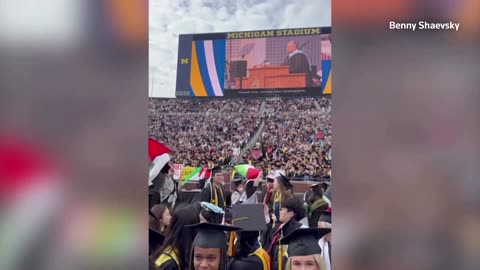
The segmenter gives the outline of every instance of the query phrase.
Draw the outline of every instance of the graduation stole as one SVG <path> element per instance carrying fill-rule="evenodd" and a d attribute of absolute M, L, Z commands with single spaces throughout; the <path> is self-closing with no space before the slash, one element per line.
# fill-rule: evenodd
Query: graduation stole
<path fill-rule="evenodd" d="M 211 183 L 210 187 L 211 195 L 211 199 L 210 203 L 211 203 L 219 207 L 221 207 L 219 204 L 219 198 L 217 190 L 214 183 Z M 226 199 L 225 199 L 223 191 L 221 187 L 219 187 L 220 193 L 223 199 L 223 208 L 226 208 Z"/>
<path fill-rule="evenodd" d="M 286 224 L 281 224 L 273 234 L 273 238 L 270 245 L 268 249 L 268 253 L 272 253 L 273 249 L 273 247 L 277 241 L 281 238 L 280 235 L 281 235 L 281 231 L 283 227 Z"/>
<path fill-rule="evenodd" d="M 248 255 L 251 256 L 257 256 L 261 261 L 263 265 L 263 270 L 269 270 L 271 269 L 270 262 L 270 255 L 260 246 L 256 251 Z"/>
<path fill-rule="evenodd" d="M 273 225 L 274 228 L 276 224 L 280 223 L 279 219 L 280 213 L 279 213 L 281 209 L 281 205 L 282 195 L 280 191 L 276 191 L 275 193 L 273 207 L 274 205 L 274 212 L 276 217 L 276 221 Z M 277 209 L 278 211 L 278 216 L 277 213 Z"/>
<path fill-rule="evenodd" d="M 157 267 L 159 267 L 170 260 L 174 260 L 177 266 L 180 266 L 179 259 L 177 255 L 177 251 L 171 247 L 167 247 L 163 253 L 160 256 L 155 263 Z"/>
<path fill-rule="evenodd" d="M 283 237 L 283 230 L 281 230 L 279 242 L 278 253 L 278 270 L 283 270 L 283 261 L 284 257 L 287 257 L 287 251 L 283 246 L 281 241 Z"/>
<path fill-rule="evenodd" d="M 234 255 L 234 243 L 236 236 L 235 238 L 235 234 L 233 230 L 232 232 L 231 230 L 229 240 L 229 244 L 227 254 L 229 257 L 233 257 Z"/>
<path fill-rule="evenodd" d="M 320 198 L 316 200 L 315 201 L 311 206 L 310 209 L 310 213 L 314 211 L 324 205 L 329 204 L 322 198 Z"/>

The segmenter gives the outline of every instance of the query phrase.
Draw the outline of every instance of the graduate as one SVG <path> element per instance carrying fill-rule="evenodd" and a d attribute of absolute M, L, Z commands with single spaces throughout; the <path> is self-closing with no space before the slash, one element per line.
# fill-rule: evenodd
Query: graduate
<path fill-rule="evenodd" d="M 267 250 L 270 255 L 272 268 L 274 270 L 283 270 L 284 258 L 287 254 L 285 247 L 281 244 L 281 240 L 283 237 L 300 228 L 309 228 L 298 221 L 302 220 L 305 216 L 305 210 L 302 205 L 301 201 L 295 198 L 290 198 L 283 201 L 282 204 L 280 214 L 280 220 L 281 224 L 274 232 L 272 237 L 272 241 L 270 245 Z"/>
<path fill-rule="evenodd" d="M 187 226 L 199 223 L 199 214 L 196 208 L 191 205 L 183 204 L 185 205 L 178 205 L 173 212 L 171 222 L 166 232 L 166 237 L 162 247 L 158 252 L 154 252 L 151 257 L 154 260 L 155 264 L 159 270 L 185 270 L 189 268 L 190 248 L 195 236 L 195 231 Z"/>
<path fill-rule="evenodd" d="M 312 192 L 307 200 L 309 202 L 308 207 L 308 223 L 309 227 L 313 228 L 317 227 L 319 217 L 320 217 L 321 213 L 329 207 L 329 203 L 326 199 L 324 195 L 324 190 L 321 182 L 314 184 L 310 186 Z"/>
<path fill-rule="evenodd" d="M 211 173 L 212 177 L 212 181 L 204 187 L 200 194 L 200 201 L 209 202 L 225 210 L 227 203 L 227 197 L 229 194 L 224 190 L 223 183 L 224 179 L 221 167 L 213 167 Z"/>
<path fill-rule="evenodd" d="M 273 183 L 274 198 L 273 201 L 273 212 L 275 216 L 274 230 L 275 229 L 280 225 L 280 211 L 282 207 L 282 201 L 283 201 L 294 196 L 290 193 L 290 189 L 292 189 L 293 185 L 287 177 L 280 173 L 277 173 L 277 175 Z"/>
<path fill-rule="evenodd" d="M 266 176 L 266 183 L 263 187 L 262 185 L 262 196 L 261 194 L 262 202 L 265 204 L 271 209 L 272 208 L 273 198 L 273 185 L 275 178 L 275 176 L 271 173 Z"/>
<path fill-rule="evenodd" d="M 196 225 L 186 226 L 197 231 L 196 237 L 193 242 L 191 253 L 190 265 L 189 269 L 200 270 L 227 270 L 227 237 L 225 232 L 235 231 L 240 229 L 235 227 L 208 223 L 200 223 Z"/>
<path fill-rule="evenodd" d="M 264 250 L 259 241 L 260 232 L 268 229 L 264 217 L 264 204 L 244 204 L 242 205 L 234 205 L 232 210 L 234 216 L 232 225 L 242 229 L 235 232 L 235 241 L 230 238 L 229 249 L 230 262 L 229 263 L 229 270 L 241 270 L 245 269 L 252 270 L 270 270 L 270 255 Z M 234 241 L 235 242 L 234 246 L 232 246 Z"/>
<path fill-rule="evenodd" d="M 161 204 L 157 204 L 152 207 L 149 221 L 150 227 L 164 234 L 166 229 L 170 223 L 171 219 L 171 212 L 167 205 Z"/>
<path fill-rule="evenodd" d="M 159 228 L 154 225 L 158 224 L 158 221 L 156 217 L 150 209 L 149 212 L 149 217 L 150 221 L 149 226 L 149 256 L 154 252 L 159 250 L 163 244 L 164 238 L 165 240 L 165 235 L 156 229 L 158 229 Z"/>
<path fill-rule="evenodd" d="M 318 244 L 318 239 L 322 238 L 326 234 L 330 233 L 331 229 L 309 228 L 302 228 L 294 231 L 280 240 L 283 245 L 287 245 L 288 260 L 286 262 L 284 270 L 300 270 L 304 269 L 313 270 L 326 270 L 323 260 L 321 259 L 322 250 Z"/>
<path fill-rule="evenodd" d="M 155 251 L 156 251 L 162 247 L 165 237 L 165 235 L 154 229 L 150 228 L 149 229 L 149 256 Z"/>
<path fill-rule="evenodd" d="M 233 192 L 231 197 L 232 205 L 245 203 L 246 204 L 256 204 L 258 201 L 256 191 L 260 184 L 260 179 L 262 178 L 262 174 L 263 173 L 259 172 L 256 178 L 252 179 L 248 178 L 246 180 L 242 177 L 236 178 L 232 181 L 235 187 L 235 191 Z"/>

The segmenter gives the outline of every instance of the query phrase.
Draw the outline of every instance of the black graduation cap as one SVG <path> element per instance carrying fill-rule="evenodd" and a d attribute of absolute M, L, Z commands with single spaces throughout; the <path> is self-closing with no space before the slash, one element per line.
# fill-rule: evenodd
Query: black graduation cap
<path fill-rule="evenodd" d="M 321 216 L 319 217 L 319 221 L 321 221 L 325 222 L 332 223 L 331 209 L 329 208 L 326 209 L 328 210 L 321 212 Z"/>
<path fill-rule="evenodd" d="M 287 253 L 289 257 L 296 256 L 305 256 L 317 254 L 321 254 L 322 251 L 318 243 L 318 240 L 327 234 L 331 232 L 331 229 L 319 228 L 299 228 L 286 236 L 280 240 L 281 244 L 285 244 L 288 245 Z"/>
<path fill-rule="evenodd" d="M 289 178 L 280 173 L 279 172 L 279 176 L 277 176 L 277 179 L 282 182 L 283 185 L 287 188 L 293 188 L 293 184 L 290 182 Z"/>
<path fill-rule="evenodd" d="M 325 190 L 326 189 L 330 186 L 331 183 L 328 181 L 325 180 L 321 182 L 321 184 Z"/>
<path fill-rule="evenodd" d="M 163 242 L 165 238 L 165 235 L 154 229 L 150 228 L 149 229 L 149 245 L 151 246 L 162 245 Z"/>
<path fill-rule="evenodd" d="M 241 231 L 265 231 L 267 228 L 264 212 L 264 204 L 238 204 L 232 206 L 233 218 L 232 222 L 233 226 L 241 228 Z"/>
<path fill-rule="evenodd" d="M 205 248 L 227 248 L 227 237 L 225 232 L 230 231 L 237 231 L 241 229 L 236 227 L 215 224 L 209 223 L 199 223 L 199 224 L 184 226 L 189 227 L 197 230 L 197 233 L 193 243 L 194 246 Z"/>
<path fill-rule="evenodd" d="M 317 182 L 315 183 L 311 185 L 310 184 L 310 189 L 311 187 L 312 191 L 317 192 L 321 192 L 321 190 L 323 187 L 324 189 L 323 184 L 322 182 Z"/>
<path fill-rule="evenodd" d="M 222 168 L 219 166 L 215 166 L 217 167 L 213 167 L 211 170 L 211 172 L 212 178 L 215 174 L 219 173 L 222 173 Z"/>
<path fill-rule="evenodd" d="M 317 187 L 321 185 L 321 182 L 317 182 L 315 183 L 310 185 L 311 188 Z"/>

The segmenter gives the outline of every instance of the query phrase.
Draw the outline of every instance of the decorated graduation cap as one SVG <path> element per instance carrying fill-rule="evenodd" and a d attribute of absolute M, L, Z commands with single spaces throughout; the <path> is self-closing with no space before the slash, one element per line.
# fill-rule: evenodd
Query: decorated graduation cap
<path fill-rule="evenodd" d="M 235 227 L 216 224 L 208 223 L 199 223 L 199 224 L 184 226 L 189 227 L 197 230 L 197 233 L 193 243 L 194 246 L 205 248 L 227 248 L 227 238 L 225 232 L 236 231 L 240 230 L 240 228 Z"/>
<path fill-rule="evenodd" d="M 201 214 L 206 221 L 210 223 L 221 224 L 225 213 L 223 209 L 211 203 L 207 202 L 200 202 L 201 207 L 202 209 Z"/>
<path fill-rule="evenodd" d="M 321 221 L 331 223 L 332 221 L 331 216 L 332 212 L 331 214 L 331 209 L 330 207 L 328 208 L 324 211 L 321 212 L 321 216 L 319 217 L 319 221 Z"/>
<path fill-rule="evenodd" d="M 239 231 L 264 231 L 268 228 L 265 221 L 264 210 L 264 204 L 238 204 L 232 206 L 233 218 L 232 225 L 242 229 Z"/>
<path fill-rule="evenodd" d="M 200 202 L 201 207 L 206 210 L 209 211 L 213 212 L 217 214 L 225 214 L 225 213 L 223 209 L 211 203 L 207 202 Z"/>
<path fill-rule="evenodd" d="M 318 243 L 318 240 L 327 234 L 331 232 L 331 229 L 311 228 L 299 228 L 281 239 L 281 244 L 285 244 L 289 246 L 287 252 L 289 257 L 296 256 L 306 256 L 310 255 L 321 254 L 322 251 Z"/>

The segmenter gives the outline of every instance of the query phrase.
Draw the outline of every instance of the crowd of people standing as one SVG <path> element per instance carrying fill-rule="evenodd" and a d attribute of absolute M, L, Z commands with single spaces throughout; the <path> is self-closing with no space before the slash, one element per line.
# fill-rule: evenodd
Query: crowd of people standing
<path fill-rule="evenodd" d="M 151 269 L 164 270 L 297 270 L 302 269 L 331 270 L 331 201 L 327 196 L 331 181 L 331 101 L 328 97 L 295 99 L 230 99 L 209 100 L 151 99 L 150 104 L 149 135 L 156 140 L 157 149 L 167 149 L 168 155 L 150 156 L 152 163 L 149 186 L 149 254 Z M 197 183 L 198 192 L 192 197 L 190 192 L 184 190 L 182 177 L 174 180 L 172 164 L 181 164 L 186 167 L 197 167 L 210 168 L 211 175 L 209 179 L 200 179 Z M 225 184 L 225 169 L 235 164 L 250 164 L 260 172 L 256 176 L 238 175 L 230 181 L 229 189 Z M 295 187 L 295 180 L 311 181 L 302 191 Z"/>
<path fill-rule="evenodd" d="M 150 200 L 149 221 L 150 248 L 149 253 L 151 269 L 170 270 L 186 269 L 199 270 L 241 270 L 245 269 L 274 270 L 297 270 L 301 269 L 324 270 L 331 270 L 331 201 L 324 195 L 329 186 L 329 182 L 314 183 L 305 190 L 303 200 L 294 195 L 294 183 L 279 170 L 266 176 L 266 183 L 261 181 L 264 177 L 261 172 L 254 178 L 237 178 L 233 180 L 234 186 L 233 190 L 226 190 L 224 183 L 224 175 L 221 167 L 212 168 L 212 179 L 204 184 L 194 200 L 187 203 L 182 201 L 181 178 L 177 183 L 171 176 L 172 172 L 169 163 L 165 163 L 153 182 L 164 183 L 171 181 L 178 187 L 171 191 L 179 193 L 173 205 L 159 200 Z"/>
<path fill-rule="evenodd" d="M 332 154 L 331 147 L 332 140 L 331 129 L 331 99 L 327 97 L 318 98 L 274 99 L 263 100 L 259 99 L 207 99 L 203 100 L 179 99 L 151 99 L 149 117 L 149 135 L 170 146 L 175 152 L 174 162 L 189 167 L 207 166 L 209 167 L 226 165 L 233 161 L 247 163 L 261 169 L 265 175 L 272 170 L 279 169 L 284 170 L 287 176 L 300 180 L 320 180 L 330 178 Z M 258 130 L 263 120 L 264 127 L 255 146 L 242 152 Z M 261 112 L 262 102 L 265 102 L 263 110 Z"/>

